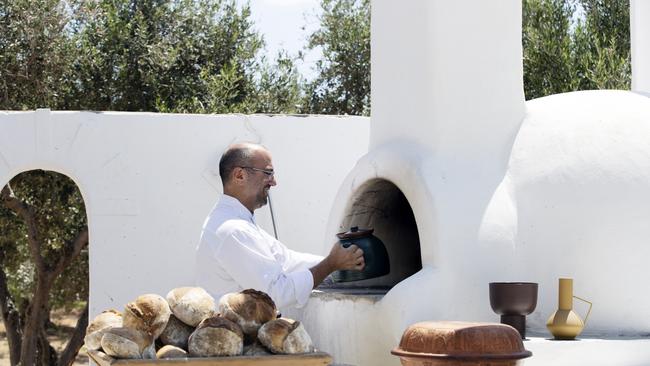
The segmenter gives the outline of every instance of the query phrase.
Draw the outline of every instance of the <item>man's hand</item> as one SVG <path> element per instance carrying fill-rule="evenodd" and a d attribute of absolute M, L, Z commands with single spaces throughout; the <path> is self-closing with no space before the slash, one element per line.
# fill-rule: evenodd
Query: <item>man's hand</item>
<path fill-rule="evenodd" d="M 310 269 L 312 273 L 315 288 L 331 273 L 338 270 L 362 270 L 365 265 L 363 254 L 363 250 L 353 244 L 346 248 L 337 242 L 333 246 L 328 256 L 315 266 Z"/>
<path fill-rule="evenodd" d="M 353 244 L 346 248 L 338 243 L 335 243 L 332 248 L 328 257 L 333 268 L 332 272 L 338 270 L 362 270 L 365 265 L 363 254 L 363 250 Z"/>

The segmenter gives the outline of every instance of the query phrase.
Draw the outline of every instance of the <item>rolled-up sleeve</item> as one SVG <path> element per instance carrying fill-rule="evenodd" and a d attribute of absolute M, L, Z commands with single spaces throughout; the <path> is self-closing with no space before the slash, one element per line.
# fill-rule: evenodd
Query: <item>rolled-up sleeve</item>
<path fill-rule="evenodd" d="M 214 253 L 216 259 L 227 273 L 243 288 L 251 288 L 266 292 L 274 301 L 279 308 L 291 305 L 304 306 L 308 300 L 313 286 L 313 277 L 308 268 L 285 273 L 282 264 L 277 261 L 271 253 L 266 253 L 263 249 L 258 247 L 259 243 L 246 230 L 233 230 L 224 237 L 221 243 Z"/>

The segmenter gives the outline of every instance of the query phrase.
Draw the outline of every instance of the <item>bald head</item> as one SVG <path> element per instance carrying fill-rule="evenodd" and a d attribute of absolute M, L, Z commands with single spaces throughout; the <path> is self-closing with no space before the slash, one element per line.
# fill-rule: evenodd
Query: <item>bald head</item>
<path fill-rule="evenodd" d="M 222 179 L 224 194 L 228 195 L 237 199 L 252 213 L 256 209 L 261 207 L 268 203 L 268 196 L 270 188 L 278 183 L 275 180 L 271 154 L 267 149 L 260 145 L 251 143 L 237 143 L 228 147 L 222 156 L 220 163 L 220 175 Z"/>
<path fill-rule="evenodd" d="M 219 163 L 219 173 L 224 186 L 230 181 L 233 170 L 237 167 L 250 166 L 255 155 L 255 153 L 261 150 L 266 152 L 266 150 L 262 145 L 245 142 L 231 144 L 223 154 Z"/>

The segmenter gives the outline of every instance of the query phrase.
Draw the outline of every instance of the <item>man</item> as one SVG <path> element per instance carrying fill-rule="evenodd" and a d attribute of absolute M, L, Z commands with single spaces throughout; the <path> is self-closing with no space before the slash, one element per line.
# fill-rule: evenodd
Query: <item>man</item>
<path fill-rule="evenodd" d="M 222 156 L 219 165 L 219 171 L 222 181 L 224 194 L 205 221 L 197 251 L 196 282 L 218 300 L 224 294 L 250 288 L 265 292 L 271 297 L 279 308 L 291 305 L 301 307 L 307 302 L 312 289 L 318 285 L 331 273 L 337 270 L 360 270 L 364 268 L 363 251 L 354 245 L 345 248 L 335 243 L 327 257 L 293 251 L 260 228 L 255 222 L 254 211 L 267 203 L 269 189 L 276 184 L 271 156 L 263 146 L 250 143 L 238 143 L 228 147 Z"/>

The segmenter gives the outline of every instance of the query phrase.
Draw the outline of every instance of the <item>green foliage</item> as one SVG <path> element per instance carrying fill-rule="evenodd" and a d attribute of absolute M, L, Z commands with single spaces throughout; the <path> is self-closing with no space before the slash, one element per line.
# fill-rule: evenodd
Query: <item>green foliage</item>
<path fill-rule="evenodd" d="M 294 113 L 300 101 L 300 86 L 293 59 L 281 54 L 274 65 L 257 56 L 263 45 L 263 39 L 253 28 L 248 5 L 238 6 L 234 0 L 0 0 L 0 109 L 32 109 L 42 107 L 55 109 L 184 112 L 203 113 Z"/>
<path fill-rule="evenodd" d="M 0 0 L 0 109 L 14 109 L 18 110 L 44 107 L 59 108 L 61 93 L 65 93 L 67 73 L 73 53 L 64 30 L 68 21 L 63 3 L 59 0 Z"/>
<path fill-rule="evenodd" d="M 325 114 L 338 114 L 369 115 L 370 111 L 370 0 L 322 0 L 321 5 L 323 12 L 320 18 L 321 22 L 321 28 L 312 34 L 309 39 L 308 49 L 321 47 L 323 55 L 316 65 L 317 76 L 315 80 L 309 83 L 306 88 L 306 97 L 304 110 L 308 113 Z"/>
<path fill-rule="evenodd" d="M 523 34 L 522 41 L 524 53 L 524 84 L 526 97 L 540 96 L 569 91 L 576 89 L 571 49 L 572 44 L 571 29 L 571 17 L 574 12 L 574 8 L 564 0 L 526 0 L 522 2 L 523 22 Z"/>
<path fill-rule="evenodd" d="M 630 35 L 629 0 L 578 0 L 585 14 L 586 20 L 586 26 L 588 33 L 593 38 L 593 45 L 610 46 L 619 54 L 624 54 L 629 53 Z"/>
<path fill-rule="evenodd" d="M 51 267 L 58 261 L 60 256 L 66 254 L 62 249 L 65 243 L 73 241 L 77 235 L 87 224 L 85 208 L 81 194 L 75 184 L 65 176 L 54 172 L 34 170 L 20 174 L 12 179 L 10 183 L 16 197 L 35 207 L 36 224 L 43 244 L 41 253 L 47 266 Z M 2 267 L 7 275 L 9 290 L 19 307 L 23 307 L 29 301 L 34 290 L 34 266 L 30 258 L 26 234 L 27 230 L 23 221 L 3 205 L 0 205 L 0 256 Z M 88 300 L 88 251 L 86 247 L 56 281 L 50 295 L 50 305 L 55 308 L 64 307 L 70 308 L 77 301 Z"/>
<path fill-rule="evenodd" d="M 300 109 L 301 92 L 302 80 L 295 66 L 294 60 L 284 52 L 280 52 L 276 58 L 275 64 L 271 66 L 266 65 L 261 68 L 260 77 L 257 87 L 257 94 L 255 110 L 260 113 L 298 113 Z"/>
<path fill-rule="evenodd" d="M 589 39 L 588 46 L 592 56 L 591 63 L 586 67 L 589 72 L 589 78 L 592 84 L 588 86 L 593 89 L 629 89 L 631 82 L 630 29 L 629 0 L 579 0 L 585 12 L 585 24 L 584 31 L 589 36 L 583 36 Z"/>
<path fill-rule="evenodd" d="M 629 0 L 523 0 L 523 10 L 524 87 L 527 100 L 552 94 L 577 90 L 600 89 L 629 89 L 631 77 L 629 23 Z"/>
<path fill-rule="evenodd" d="M 237 78 L 218 85 L 227 89 L 216 91 L 228 99 L 222 102 L 227 105 L 236 105 L 248 98 L 252 91 L 252 76 L 256 53 L 262 46 L 261 37 L 251 29 L 250 10 L 246 5 L 239 10 L 234 1 L 157 0 L 113 0 L 97 2 L 89 2 L 82 15 L 80 31 L 72 39 L 84 51 L 75 63 L 76 78 L 80 83 L 77 94 L 69 107 L 75 109 L 144 111 L 156 111 L 159 107 L 171 111 L 180 110 L 193 111 L 212 97 L 209 93 L 215 85 L 211 82 L 213 78 L 235 73 Z"/>

